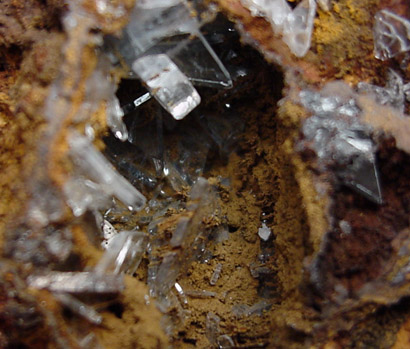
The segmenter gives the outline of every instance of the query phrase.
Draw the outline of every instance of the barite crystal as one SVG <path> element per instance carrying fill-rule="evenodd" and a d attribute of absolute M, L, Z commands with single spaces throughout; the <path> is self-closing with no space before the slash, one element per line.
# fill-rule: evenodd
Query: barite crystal
<path fill-rule="evenodd" d="M 100 195 L 115 196 L 126 205 L 132 209 L 139 210 L 145 207 L 146 199 L 141 193 L 116 171 L 104 156 L 89 142 L 88 138 L 73 131 L 69 135 L 70 153 L 74 161 L 85 174 L 100 187 L 99 191 Z M 81 193 L 75 190 L 71 192 L 70 188 L 65 188 L 65 193 L 70 198 L 69 203 L 71 207 L 80 207 L 84 208 L 87 205 L 81 201 L 88 202 L 87 196 L 81 198 Z M 92 205 L 92 195 L 90 191 L 87 194 L 90 199 Z M 76 197 L 76 201 L 72 198 Z"/>
<path fill-rule="evenodd" d="M 399 74 L 394 71 L 395 70 L 390 69 L 388 73 L 387 82 L 386 86 L 382 87 L 363 82 L 360 82 L 357 87 L 360 93 L 365 93 L 373 95 L 378 103 L 384 105 L 389 105 L 403 112 L 404 110 L 405 96 L 405 85 L 403 84 L 403 80 Z"/>
<path fill-rule="evenodd" d="M 206 179 L 200 177 L 191 189 L 189 201 L 186 206 L 187 211 L 185 216 L 181 217 L 182 223 L 174 230 L 177 234 L 171 238 L 173 244 L 174 250 L 168 252 L 163 256 L 162 261 L 155 255 L 150 255 L 150 265 L 148 271 L 148 282 L 150 289 L 152 295 L 157 297 L 159 303 L 167 303 L 172 290 L 180 273 L 187 269 L 191 262 L 196 259 L 203 249 L 202 245 L 207 237 L 207 232 L 203 224 L 204 219 L 209 218 L 215 213 L 215 195 L 210 185 Z M 163 247 L 164 241 L 155 242 L 151 240 L 151 247 L 159 244 Z"/>
<path fill-rule="evenodd" d="M 72 210 L 74 216 L 78 217 L 84 214 L 88 210 L 92 210 L 92 211 L 101 209 L 109 205 L 109 195 L 106 194 L 101 186 L 96 183 L 81 176 L 77 176 L 69 179 L 64 185 L 63 190 L 65 194 L 67 203 Z"/>
<path fill-rule="evenodd" d="M 109 101 L 107 103 L 107 124 L 116 137 L 122 141 L 126 141 L 128 138 L 128 132 L 126 126 L 122 120 L 123 116 L 124 116 L 124 112 L 120 105 L 118 98 L 115 96 Z"/>
<path fill-rule="evenodd" d="M 62 294 L 54 293 L 54 297 L 58 300 L 65 306 L 75 313 L 83 317 L 92 323 L 97 325 L 101 324 L 103 319 L 101 315 L 93 308 L 87 305 L 69 294 Z"/>
<path fill-rule="evenodd" d="M 292 11 L 289 5 L 286 0 L 242 0 L 242 2 L 251 12 L 253 16 L 262 16 L 267 18 L 271 22 L 273 30 L 278 34 L 282 32 L 283 26 L 285 21 L 287 17 Z"/>
<path fill-rule="evenodd" d="M 220 275 L 222 271 L 222 264 L 218 263 L 215 268 L 213 273 L 210 279 L 210 285 L 215 286 L 217 282 L 219 279 Z"/>
<path fill-rule="evenodd" d="M 269 238 L 271 234 L 271 229 L 267 227 L 268 226 L 264 223 L 262 223 L 262 227 L 258 229 L 258 234 L 261 239 L 265 241 L 267 241 Z"/>
<path fill-rule="evenodd" d="M 157 100 L 175 119 L 179 120 L 183 118 L 197 106 L 199 105 L 201 99 L 198 93 L 188 79 L 178 68 L 167 55 L 162 54 L 144 56 L 134 61 L 132 65 L 133 70 L 147 86 L 151 93 Z"/>
<path fill-rule="evenodd" d="M 131 15 L 129 24 L 125 27 L 122 40 L 119 43 L 119 51 L 129 66 L 139 57 L 162 39 L 166 37 L 183 34 L 188 34 L 197 30 L 199 24 L 195 18 L 191 16 L 191 14 L 184 0 L 174 1 L 137 1 L 133 11 Z"/>
<path fill-rule="evenodd" d="M 270 22 L 275 33 L 283 35 L 283 39 L 290 49 L 293 54 L 298 57 L 303 57 L 307 52 L 310 46 L 315 14 L 316 14 L 316 0 L 304 0 L 297 5 L 295 9 L 292 10 L 289 4 L 284 0 L 242 0 L 242 3 L 251 11 L 254 16 L 263 16 Z"/>
<path fill-rule="evenodd" d="M 47 289 L 52 292 L 61 293 L 116 293 L 121 292 L 124 288 L 124 284 L 122 275 L 115 275 L 111 274 L 107 275 L 88 272 L 59 272 L 51 271 L 42 275 L 30 275 L 27 280 L 29 286 L 38 289 Z"/>
<path fill-rule="evenodd" d="M 336 81 L 326 85 L 320 93 L 306 90 L 300 93 L 301 102 L 305 108 L 314 114 L 305 121 L 302 129 L 306 144 L 311 143 L 319 159 L 319 166 L 326 168 L 330 166 L 336 166 L 335 171 L 342 182 L 374 202 L 382 204 L 382 197 L 379 176 L 376 164 L 375 152 L 377 147 L 372 140 L 370 127 L 360 123 L 357 118 L 360 113 L 360 109 L 357 105 L 354 92 L 344 83 Z"/>
<path fill-rule="evenodd" d="M 191 38 L 185 39 L 185 45 L 184 42 L 177 44 L 174 50 L 168 50 L 168 54 L 194 85 L 198 85 L 219 88 L 231 88 L 233 84 L 231 77 L 229 73 L 199 29 L 191 34 L 197 38 Z"/>
<path fill-rule="evenodd" d="M 298 57 L 302 57 L 306 55 L 310 47 L 314 19 L 316 12 L 316 0 L 302 0 L 296 7 L 287 17 L 283 26 L 283 39 L 293 53 Z"/>
<path fill-rule="evenodd" d="M 117 274 L 125 272 L 131 274 L 133 274 L 137 269 L 141 261 L 143 255 L 146 250 L 148 242 L 148 238 L 145 233 L 130 231 L 123 231 L 110 238 L 108 245 L 105 253 L 96 266 L 94 270 L 95 274 Z"/>
<path fill-rule="evenodd" d="M 376 58 L 384 61 L 393 57 L 399 54 L 410 50 L 410 20 L 400 16 L 389 10 L 385 9 L 378 12 L 375 16 L 375 22 L 373 31 L 374 41 L 374 53 Z"/>

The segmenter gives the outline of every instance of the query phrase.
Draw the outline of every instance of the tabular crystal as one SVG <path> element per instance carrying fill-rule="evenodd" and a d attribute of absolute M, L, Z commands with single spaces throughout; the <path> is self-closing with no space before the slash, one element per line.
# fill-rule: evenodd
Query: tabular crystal
<path fill-rule="evenodd" d="M 183 118 L 199 104 L 201 99 L 199 95 L 188 79 L 178 68 L 167 55 L 163 54 L 145 56 L 138 59 L 133 63 L 132 68 L 135 73 L 144 81 L 152 94 L 158 101 L 175 119 L 179 120 Z"/>

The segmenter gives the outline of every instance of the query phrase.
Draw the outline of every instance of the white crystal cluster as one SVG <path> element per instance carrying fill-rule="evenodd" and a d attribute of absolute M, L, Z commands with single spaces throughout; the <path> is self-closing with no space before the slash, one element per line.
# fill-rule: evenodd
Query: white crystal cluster
<path fill-rule="evenodd" d="M 375 21 L 373 33 L 374 39 L 374 51 L 375 57 L 381 60 L 387 60 L 410 50 L 410 20 L 399 15 L 389 10 L 385 9 L 378 12 L 375 16 Z"/>
<path fill-rule="evenodd" d="M 347 85 L 340 81 L 336 81 L 327 84 L 320 92 L 305 90 L 300 93 L 300 99 L 303 106 L 313 114 L 304 123 L 302 129 L 305 139 L 301 144 L 307 147 L 312 147 L 319 159 L 319 166 L 326 168 L 332 167 L 338 175 L 340 181 L 378 204 L 382 204 L 382 197 L 379 176 L 375 158 L 376 145 L 372 140 L 370 127 L 360 123 L 357 119 L 361 112 L 357 104 L 354 91 Z"/>
<path fill-rule="evenodd" d="M 388 73 L 386 86 L 384 87 L 379 86 L 363 82 L 358 83 L 357 87 L 359 92 L 371 95 L 375 98 L 378 103 L 382 105 L 387 105 L 392 107 L 398 110 L 403 113 L 405 106 L 405 99 L 409 100 L 410 94 L 410 83 L 404 84 L 402 77 L 398 73 L 391 69 L 389 69 Z"/>
<path fill-rule="evenodd" d="M 308 51 L 310 47 L 312 31 L 313 31 L 314 18 L 316 14 L 316 0 L 304 0 L 297 5 L 293 10 L 286 0 L 241 0 L 244 5 L 251 11 L 252 15 L 265 17 L 271 24 L 273 29 L 276 34 L 281 34 L 284 41 L 288 46 L 293 54 L 298 57 L 303 57 Z M 327 2 L 321 1 L 322 6 L 327 7 Z"/>

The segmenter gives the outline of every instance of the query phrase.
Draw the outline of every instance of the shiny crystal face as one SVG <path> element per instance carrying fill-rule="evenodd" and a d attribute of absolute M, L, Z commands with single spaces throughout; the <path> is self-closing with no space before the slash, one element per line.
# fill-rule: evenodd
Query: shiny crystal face
<path fill-rule="evenodd" d="M 319 160 L 319 165 L 323 170 L 333 167 L 342 182 L 378 204 L 382 204 L 382 197 L 379 176 L 376 164 L 375 152 L 377 147 L 371 138 L 371 128 L 359 122 L 358 117 L 361 111 L 356 101 L 355 93 L 346 85 L 341 82 L 331 82 L 320 93 L 311 91 L 301 91 L 300 96 L 302 105 L 314 114 L 305 121 L 302 129 L 305 139 L 302 143 L 314 148 Z"/>
<path fill-rule="evenodd" d="M 399 54 L 410 50 L 410 23 L 409 19 L 400 16 L 389 10 L 380 10 L 375 16 L 375 22 L 373 31 L 374 33 L 374 49 L 375 57 L 381 60 L 387 60 Z"/>

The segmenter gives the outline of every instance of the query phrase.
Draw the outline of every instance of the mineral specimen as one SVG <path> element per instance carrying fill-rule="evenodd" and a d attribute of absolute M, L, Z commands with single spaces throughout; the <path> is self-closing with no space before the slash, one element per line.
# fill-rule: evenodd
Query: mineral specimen
<path fill-rule="evenodd" d="M 375 15 L 374 34 L 374 51 L 375 57 L 381 60 L 387 60 L 403 52 L 410 50 L 410 21 L 404 17 L 400 16 L 389 10 L 385 9 L 379 12 Z"/>
<path fill-rule="evenodd" d="M 381 204 L 382 199 L 379 176 L 375 156 L 376 146 L 372 140 L 370 127 L 360 123 L 356 120 L 360 110 L 355 100 L 353 91 L 346 85 L 340 82 L 334 82 L 325 86 L 321 93 L 310 91 L 301 91 L 300 96 L 302 104 L 315 115 L 306 120 L 303 126 L 303 132 L 306 144 L 311 143 L 320 161 L 319 165 L 323 168 L 335 167 L 335 171 L 343 183 L 361 193 L 374 202 Z"/>
<path fill-rule="evenodd" d="M 171 60 L 166 54 L 159 54 L 157 55 L 149 55 L 139 58 L 133 62 L 132 67 L 133 71 L 146 83 L 151 92 L 165 109 L 176 119 L 179 120 L 183 118 L 197 106 L 200 102 L 200 96 L 186 77 Z"/>
<path fill-rule="evenodd" d="M 297 5 L 293 11 L 286 0 L 263 1 L 257 0 L 243 0 L 244 5 L 248 7 L 255 16 L 264 16 L 269 20 L 275 33 L 282 34 L 284 42 L 288 45 L 293 54 L 299 57 L 303 57 L 309 49 L 313 27 L 313 23 L 316 12 L 316 1 L 312 0 L 304 0 Z"/>

